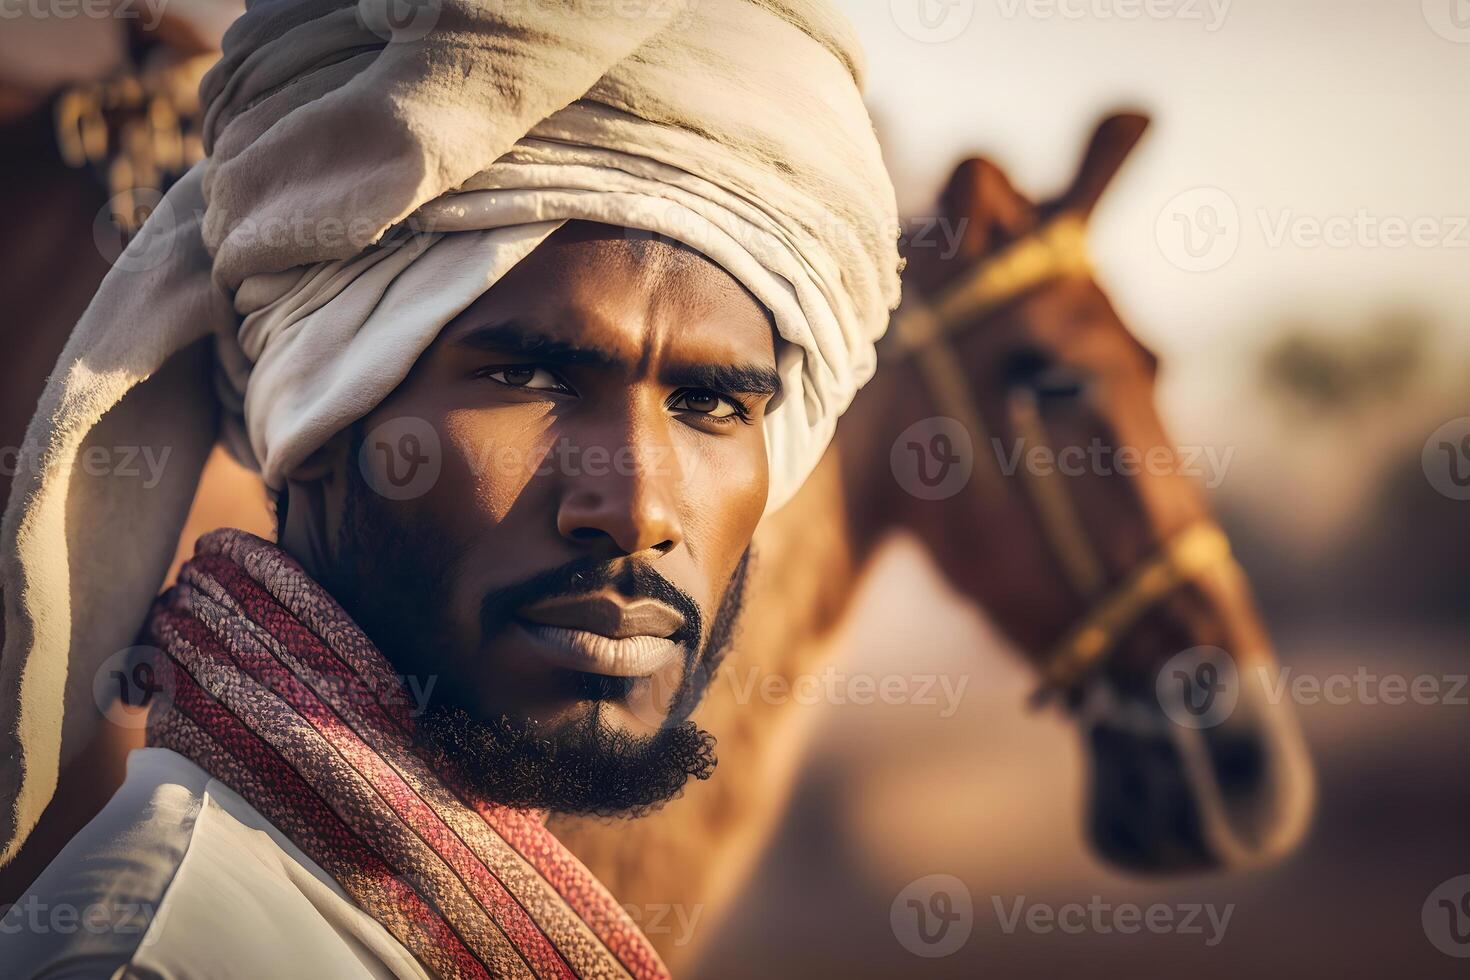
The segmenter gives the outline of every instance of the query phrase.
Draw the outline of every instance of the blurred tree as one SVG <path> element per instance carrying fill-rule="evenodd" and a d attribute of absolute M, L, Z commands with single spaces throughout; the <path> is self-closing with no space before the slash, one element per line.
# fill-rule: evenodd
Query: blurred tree
<path fill-rule="evenodd" d="M 1394 401 L 1409 391 L 1430 361 L 1429 353 L 1435 334 L 1430 318 L 1418 311 L 1402 310 L 1381 313 L 1365 328 L 1352 334 L 1303 321 L 1288 322 L 1279 333 L 1279 339 L 1264 350 L 1259 369 L 1266 392 L 1284 409 L 1319 420 L 1354 418 L 1377 405 Z"/>

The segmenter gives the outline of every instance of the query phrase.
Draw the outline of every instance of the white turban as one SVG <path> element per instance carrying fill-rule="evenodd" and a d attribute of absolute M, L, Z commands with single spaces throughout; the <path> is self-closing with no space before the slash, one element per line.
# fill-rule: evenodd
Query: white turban
<path fill-rule="evenodd" d="M 383 401 L 445 325 L 567 220 L 590 220 L 683 241 L 724 268 L 773 313 L 784 391 L 765 419 L 773 510 L 794 493 L 826 448 L 838 416 L 875 368 L 874 347 L 899 296 L 895 200 L 861 96 L 861 61 L 849 25 L 822 0 L 439 0 L 389 29 L 385 0 L 269 0 L 253 3 L 225 36 L 224 57 L 202 86 L 209 158 L 173 188 L 108 277 L 67 345 L 33 420 L 3 525 L 6 646 L 0 669 L 0 864 L 12 857 L 54 792 L 59 764 L 85 746 L 103 719 L 92 692 L 100 664 L 130 645 L 166 571 L 204 460 L 223 423 L 234 449 L 275 487 L 310 454 Z M 169 456 L 156 486 L 84 461 L 126 449 Z"/>

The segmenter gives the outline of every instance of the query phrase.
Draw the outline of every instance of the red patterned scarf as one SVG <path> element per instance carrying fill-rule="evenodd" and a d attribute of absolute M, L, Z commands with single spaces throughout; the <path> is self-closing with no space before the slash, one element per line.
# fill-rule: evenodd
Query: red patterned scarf
<path fill-rule="evenodd" d="M 388 663 L 342 609 L 284 551 L 236 529 L 205 535 L 174 586 L 156 603 L 147 626 L 148 641 L 166 653 L 169 670 L 149 719 L 149 743 L 181 753 L 237 792 L 338 882 L 348 895 L 405 946 L 429 972 L 444 977 L 667 977 L 667 972 L 644 935 L 584 866 L 548 832 L 536 814 L 468 801 L 412 751 L 410 702 Z"/>

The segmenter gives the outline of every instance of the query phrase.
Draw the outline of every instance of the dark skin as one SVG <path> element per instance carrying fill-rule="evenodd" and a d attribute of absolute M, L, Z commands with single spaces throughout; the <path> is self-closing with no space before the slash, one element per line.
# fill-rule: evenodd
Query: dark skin
<path fill-rule="evenodd" d="M 649 735 L 669 720 L 671 697 L 698 662 L 690 652 L 645 675 L 629 669 L 593 696 L 599 677 L 575 685 L 534 634 L 513 623 L 488 632 L 481 605 L 489 597 L 580 560 L 604 565 L 611 575 L 647 568 L 692 603 L 706 637 L 766 506 L 768 475 L 762 417 L 778 387 L 773 326 L 764 308 L 726 271 L 689 249 L 600 225 L 570 222 L 444 329 L 399 387 L 353 431 L 366 434 L 404 417 L 426 421 L 438 439 L 442 467 L 431 487 L 408 500 L 371 499 L 376 521 L 402 542 L 431 542 L 444 557 L 436 623 L 417 624 L 433 638 L 434 697 L 487 720 L 503 717 L 532 720 L 550 735 L 596 715 L 604 726 L 636 738 Z M 353 534 L 350 467 L 362 466 L 367 485 L 376 485 L 389 454 L 356 453 L 344 438 L 315 457 L 290 480 L 281 544 L 330 584 L 344 533 Z M 630 579 L 598 590 L 635 601 L 643 591 Z M 388 591 L 394 587 L 392 569 L 371 577 Z M 353 551 L 372 553 L 373 541 L 351 541 Z"/>

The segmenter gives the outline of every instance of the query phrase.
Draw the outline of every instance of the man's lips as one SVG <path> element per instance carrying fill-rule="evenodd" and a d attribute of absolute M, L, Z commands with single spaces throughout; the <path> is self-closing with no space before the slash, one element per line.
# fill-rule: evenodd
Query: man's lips
<path fill-rule="evenodd" d="M 557 667 L 612 676 L 641 677 L 656 673 L 680 656 L 681 645 L 670 638 L 684 625 L 684 616 L 665 604 L 651 599 L 626 599 L 609 592 L 548 598 L 518 609 L 515 622 L 535 641 L 536 650 Z"/>
<path fill-rule="evenodd" d="M 684 626 L 684 616 L 664 603 L 648 598 L 628 599 L 608 593 L 550 597 L 530 604 L 518 610 L 517 617 L 533 623 L 589 632 L 613 639 L 622 639 L 640 636 L 667 638 Z"/>

